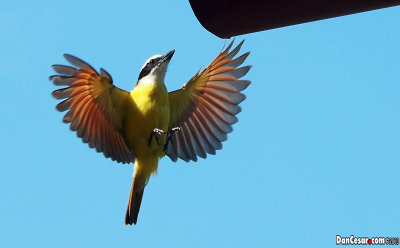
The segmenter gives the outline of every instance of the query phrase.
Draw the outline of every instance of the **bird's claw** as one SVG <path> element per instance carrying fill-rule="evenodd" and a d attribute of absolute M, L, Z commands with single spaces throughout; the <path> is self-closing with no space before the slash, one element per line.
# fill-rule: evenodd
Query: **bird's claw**
<path fill-rule="evenodd" d="M 170 135 L 174 133 L 180 132 L 181 130 L 181 128 L 179 127 L 175 127 L 171 129 L 168 133 Z"/>
<path fill-rule="evenodd" d="M 152 140 L 153 136 L 154 137 L 156 141 L 156 142 L 159 146 L 160 144 L 158 140 L 158 135 L 165 135 L 166 133 L 166 132 L 160 129 L 156 128 L 155 127 L 151 133 L 150 140 L 149 138 L 148 144 L 150 147 Z"/>
<path fill-rule="evenodd" d="M 154 128 L 152 132 L 154 136 L 155 134 L 160 135 L 160 136 L 165 134 L 165 131 L 162 130 L 157 128 Z"/>
<path fill-rule="evenodd" d="M 169 130 L 167 134 L 167 138 L 166 143 L 164 147 L 164 150 L 166 150 L 169 143 L 170 142 L 172 143 L 171 135 L 172 137 L 172 135 L 181 131 L 181 128 L 179 127 L 173 127 L 175 128 L 171 128 L 171 130 Z"/>

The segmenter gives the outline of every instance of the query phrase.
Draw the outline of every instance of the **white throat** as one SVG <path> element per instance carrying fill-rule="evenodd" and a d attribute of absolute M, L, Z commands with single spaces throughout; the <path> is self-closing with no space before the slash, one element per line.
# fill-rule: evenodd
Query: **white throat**
<path fill-rule="evenodd" d="M 164 82 L 165 72 L 164 75 L 159 75 L 150 73 L 146 76 L 140 79 L 138 82 L 139 85 L 154 85 L 152 84 L 162 85 L 160 84 L 164 85 Z"/>

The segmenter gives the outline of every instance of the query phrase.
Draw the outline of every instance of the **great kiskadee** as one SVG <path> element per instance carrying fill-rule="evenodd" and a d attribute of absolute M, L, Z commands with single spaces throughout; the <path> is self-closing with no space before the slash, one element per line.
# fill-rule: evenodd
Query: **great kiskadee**
<path fill-rule="evenodd" d="M 197 156 L 204 158 L 209 154 L 213 154 L 223 147 L 221 143 L 227 139 L 227 134 L 232 131 L 232 125 L 238 121 L 236 116 L 242 109 L 237 105 L 244 100 L 245 96 L 239 92 L 248 87 L 251 81 L 237 80 L 248 73 L 250 66 L 239 67 L 248 56 L 249 52 L 234 58 L 239 51 L 244 41 L 231 51 L 233 40 L 201 73 L 197 72 L 180 90 L 173 91 L 168 93 L 164 81 L 168 65 L 175 51 L 173 50 L 164 55 L 154 55 L 146 61 L 142 68 L 136 85 L 130 93 L 114 86 L 112 78 L 108 72 L 101 68 L 99 73 L 87 63 L 71 55 L 65 54 L 64 58 L 76 67 L 57 65 L 51 66 L 59 75 L 49 76 L 56 86 L 63 85 L 67 87 L 53 91 L 52 95 L 57 99 L 66 99 L 57 105 L 56 109 L 60 111 L 67 111 L 63 119 L 64 123 L 70 123 L 70 129 L 77 132 L 78 137 L 98 152 L 103 152 L 105 157 L 123 163 L 135 163 L 133 181 L 128 203 L 125 220 L 125 224 L 136 224 L 145 186 L 148 182 L 151 175 L 157 171 L 159 159 L 166 155 L 174 162 L 179 158 L 186 161 L 197 161 Z"/>

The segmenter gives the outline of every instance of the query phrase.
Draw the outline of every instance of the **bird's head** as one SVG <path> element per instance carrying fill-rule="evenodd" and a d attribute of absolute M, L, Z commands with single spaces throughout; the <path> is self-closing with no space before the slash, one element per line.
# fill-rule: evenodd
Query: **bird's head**
<path fill-rule="evenodd" d="M 175 50 L 173 50 L 163 55 L 155 55 L 149 58 L 144 64 L 141 69 L 141 71 L 139 75 L 138 81 L 151 80 L 151 82 L 163 83 L 169 62 L 174 54 Z"/>

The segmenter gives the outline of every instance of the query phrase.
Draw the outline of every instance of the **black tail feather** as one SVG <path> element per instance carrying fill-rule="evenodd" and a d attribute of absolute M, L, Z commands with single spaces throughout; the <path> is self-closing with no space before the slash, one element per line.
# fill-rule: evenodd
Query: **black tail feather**
<path fill-rule="evenodd" d="M 132 185 L 132 188 L 130 194 L 128 205 L 125 218 L 125 223 L 126 225 L 130 224 L 129 225 L 135 224 L 136 225 L 140 208 L 143 196 L 144 190 L 144 186 L 143 189 L 141 191 L 137 192 L 134 191 L 134 185 Z"/>

